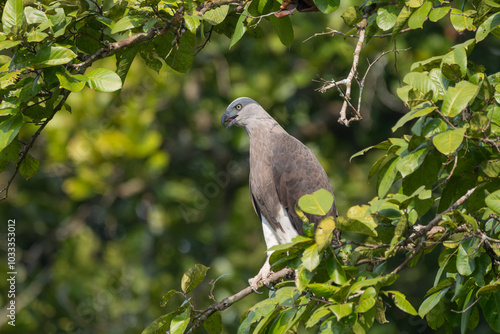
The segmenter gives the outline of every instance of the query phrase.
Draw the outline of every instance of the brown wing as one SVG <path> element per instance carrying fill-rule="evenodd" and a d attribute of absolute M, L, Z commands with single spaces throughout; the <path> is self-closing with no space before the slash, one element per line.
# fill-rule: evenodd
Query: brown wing
<path fill-rule="evenodd" d="M 275 136 L 272 141 L 273 145 L 272 166 L 274 181 L 279 199 L 287 211 L 297 231 L 301 234 L 303 234 L 302 223 L 296 214 L 294 208 L 298 201 L 303 195 L 312 193 L 322 188 L 326 189 L 333 194 L 332 188 L 328 178 L 324 170 L 315 156 L 307 147 L 298 140 L 286 133 L 280 133 Z M 321 220 L 322 216 L 308 215 L 309 221 L 316 224 Z M 335 200 L 327 215 L 337 217 Z"/>

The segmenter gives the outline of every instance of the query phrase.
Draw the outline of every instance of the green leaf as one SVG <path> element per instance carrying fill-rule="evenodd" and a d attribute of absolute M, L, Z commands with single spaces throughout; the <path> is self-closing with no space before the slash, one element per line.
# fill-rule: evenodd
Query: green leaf
<path fill-rule="evenodd" d="M 346 274 L 343 268 L 342 269 L 342 265 L 339 261 L 334 252 L 331 252 L 327 258 L 326 261 L 327 268 L 327 272 L 329 276 L 333 281 L 336 284 L 341 285 L 347 282 L 347 279 Z"/>
<path fill-rule="evenodd" d="M 474 261 L 474 260 L 468 253 L 465 249 L 463 244 L 459 246 L 458 252 L 456 260 L 456 267 L 458 272 L 463 276 L 467 276 L 471 275 L 475 268 Z"/>
<path fill-rule="evenodd" d="M 63 72 L 56 73 L 57 78 L 59 79 L 60 87 L 61 87 L 68 90 L 72 92 L 77 92 L 83 89 L 88 78 L 84 75 L 80 74 L 73 75 L 70 73 L 65 69 L 64 68 Z"/>
<path fill-rule="evenodd" d="M 2 150 L 0 152 L 0 162 L 3 161 L 16 161 L 19 155 L 21 148 L 21 146 L 18 140 L 14 140 Z"/>
<path fill-rule="evenodd" d="M 285 16 L 281 18 L 277 18 L 276 16 L 272 15 L 269 17 L 273 27 L 283 45 L 288 46 L 292 46 L 294 39 L 294 34 L 292 24 L 289 16 Z"/>
<path fill-rule="evenodd" d="M 498 280 L 497 282 L 490 284 L 484 286 L 479 289 L 476 294 L 476 297 L 479 297 L 483 295 L 492 294 L 496 293 L 500 291 L 500 283 Z"/>
<path fill-rule="evenodd" d="M 500 190 L 497 190 L 489 195 L 485 198 L 485 202 L 488 207 L 489 208 L 494 212 L 499 215 L 500 215 Z M 0 125 L 1 127 L 1 123 Z"/>
<path fill-rule="evenodd" d="M 229 48 L 233 47 L 238 41 L 242 38 L 246 31 L 246 26 L 245 21 L 248 14 L 246 11 L 245 11 L 240 14 L 240 15 L 235 27 L 234 31 Z"/>
<path fill-rule="evenodd" d="M 181 281 L 181 288 L 186 294 L 190 292 L 195 288 L 204 280 L 207 272 L 211 268 L 205 266 L 201 264 L 195 264 L 195 266 L 187 270 L 184 274 Z"/>
<path fill-rule="evenodd" d="M 416 8 L 421 7 L 425 0 L 406 0 L 405 3 L 405 5 L 411 7 Z"/>
<path fill-rule="evenodd" d="M 190 32 L 195 33 L 197 29 L 201 22 L 201 18 L 199 16 L 195 15 L 194 16 L 190 15 L 185 15 L 184 17 L 184 21 L 186 26 Z"/>
<path fill-rule="evenodd" d="M 162 329 L 165 333 L 169 327 L 172 320 L 174 316 L 174 312 L 173 312 L 166 314 L 156 319 L 149 325 L 143 330 L 142 334 L 156 334 L 160 332 Z"/>
<path fill-rule="evenodd" d="M 170 300 L 178 291 L 174 289 L 173 289 L 169 291 L 162 297 L 160 304 L 160 305 L 162 308 L 166 307 L 166 306 Z"/>
<path fill-rule="evenodd" d="M 207 331 L 210 334 L 220 334 L 222 331 L 222 324 L 221 315 L 218 311 L 213 314 L 203 323 L 204 327 Z"/>
<path fill-rule="evenodd" d="M 337 318 L 337 321 L 349 315 L 353 312 L 353 304 L 351 301 L 350 303 L 340 304 L 336 304 L 329 307 L 330 311 L 334 313 Z"/>
<path fill-rule="evenodd" d="M 391 294 L 396 306 L 403 311 L 411 315 L 416 315 L 418 314 L 416 310 L 414 308 L 407 300 L 405 296 L 405 295 L 398 291 L 388 291 L 386 292 Z"/>
<path fill-rule="evenodd" d="M 90 71 L 85 75 L 88 79 L 87 84 L 91 89 L 94 89 L 100 92 L 111 92 L 116 91 L 122 88 L 122 82 L 119 76 L 114 72 L 108 69 L 104 68 L 98 68 Z"/>
<path fill-rule="evenodd" d="M 229 11 L 229 5 L 223 5 L 221 6 L 210 10 L 203 14 L 203 20 L 204 20 L 212 25 L 216 25 L 222 23 L 226 17 Z"/>
<path fill-rule="evenodd" d="M 320 321 L 326 316 L 330 316 L 331 312 L 326 306 L 322 306 L 317 309 L 314 312 L 307 320 L 308 321 L 304 324 L 306 328 L 310 328 L 317 324 Z"/>
<path fill-rule="evenodd" d="M 320 221 L 317 227 L 315 233 L 315 240 L 318 245 L 318 250 L 320 251 L 324 249 L 325 247 L 329 246 L 333 237 L 333 232 L 335 229 L 335 222 L 333 217 L 326 217 Z"/>
<path fill-rule="evenodd" d="M 439 7 L 432 9 L 429 15 L 429 17 L 430 21 L 435 22 L 439 21 L 441 19 L 446 15 L 448 14 L 451 8 L 448 6 L 441 6 L 443 7 Z"/>
<path fill-rule="evenodd" d="M 392 31 L 392 33 L 391 42 L 395 40 L 400 31 L 402 30 L 409 18 L 412 14 L 413 13 L 413 9 L 412 8 L 408 6 L 404 6 L 400 12 L 396 20 L 396 22 Z"/>
<path fill-rule="evenodd" d="M 12 27 L 16 26 L 21 28 L 23 21 L 23 0 L 7 0 L 4 6 L 2 18 L 3 30 L 5 33 L 9 33 L 12 31 Z"/>
<path fill-rule="evenodd" d="M 32 7 L 26 7 L 24 10 L 24 14 L 26 18 L 27 23 L 30 24 L 39 24 L 44 22 L 48 20 L 48 19 L 44 12 L 43 12 Z"/>
<path fill-rule="evenodd" d="M 489 33 L 495 29 L 500 25 L 500 13 L 497 13 L 487 18 L 488 19 L 479 26 L 476 32 L 476 36 L 475 38 L 477 42 L 484 40 Z"/>
<path fill-rule="evenodd" d="M 408 21 L 408 27 L 412 29 L 416 29 L 423 28 L 423 24 L 424 22 L 427 18 L 427 16 L 432 8 L 432 3 L 431 1 L 427 1 L 411 15 Z"/>
<path fill-rule="evenodd" d="M 183 73 L 187 73 L 189 70 L 193 62 L 193 50 L 196 44 L 196 38 L 195 34 L 189 31 L 186 31 L 179 40 L 177 46 L 172 46 L 174 39 L 173 35 L 169 34 L 157 37 L 154 41 L 154 44 L 156 51 L 161 58 L 165 59 L 168 66 L 177 71 Z"/>
<path fill-rule="evenodd" d="M 454 50 L 448 53 L 444 56 L 442 60 L 443 64 L 442 70 L 444 71 L 446 67 L 443 66 L 446 64 L 450 65 L 455 64 L 459 66 L 459 72 L 453 76 L 460 78 L 460 79 L 464 77 L 467 71 L 467 54 L 466 50 L 464 46 L 457 46 Z M 452 79 L 455 77 L 447 75 Z"/>
<path fill-rule="evenodd" d="M 399 159 L 398 157 L 394 157 L 385 164 L 382 168 L 379 174 L 378 181 L 378 194 L 379 198 L 384 198 L 387 193 L 396 179 L 398 173 L 397 166 Z"/>
<path fill-rule="evenodd" d="M 304 267 L 308 270 L 312 272 L 319 264 L 320 262 L 320 257 L 318 251 L 318 245 L 315 243 L 310 246 L 304 250 L 301 260 Z"/>
<path fill-rule="evenodd" d="M 375 305 L 377 297 L 377 291 L 372 287 L 368 287 L 362 294 L 360 297 L 356 310 L 356 312 L 364 313 L 371 309 Z"/>
<path fill-rule="evenodd" d="M 120 78 L 123 86 L 125 82 L 126 77 L 131 66 L 136 56 L 138 51 L 138 47 L 128 47 L 118 51 L 116 54 L 116 73 Z"/>
<path fill-rule="evenodd" d="M 139 27 L 145 22 L 144 18 L 140 16 L 125 16 L 117 22 L 114 26 L 111 31 L 111 34 L 115 34 L 124 31 Z"/>
<path fill-rule="evenodd" d="M 47 47 L 43 47 L 35 57 L 33 64 L 34 68 L 44 68 L 54 66 L 67 64 L 78 56 L 71 50 L 64 47 L 56 46 L 49 46 Z"/>
<path fill-rule="evenodd" d="M 438 150 L 440 152 L 446 155 L 449 155 L 456 151 L 461 144 L 463 140 L 466 129 L 464 128 L 459 128 L 454 130 L 450 130 L 440 133 L 433 137 L 432 141 L 434 145 Z"/>
<path fill-rule="evenodd" d="M 346 9 L 341 16 L 347 26 L 352 27 L 361 21 L 362 14 L 358 6 L 351 6 L 347 8 Z"/>
<path fill-rule="evenodd" d="M 422 164 L 429 150 L 427 146 L 419 148 L 410 153 L 403 155 L 401 155 L 399 160 L 396 166 L 398 170 L 401 174 L 403 178 L 416 171 Z"/>
<path fill-rule="evenodd" d="M 27 154 L 25 158 L 22 162 L 19 169 L 19 173 L 27 180 L 34 176 L 38 171 L 39 167 L 40 164 L 38 159 L 33 158 L 30 154 Z"/>
<path fill-rule="evenodd" d="M 338 9 L 340 2 L 340 0 L 314 0 L 314 2 L 318 9 L 322 12 L 326 14 L 328 14 Z"/>
<path fill-rule="evenodd" d="M 473 24 L 473 20 L 471 12 L 468 11 L 464 12 L 456 8 L 451 9 L 450 19 L 452 24 L 456 31 L 460 33 L 464 31 L 465 30 L 474 30 L 475 28 Z"/>
<path fill-rule="evenodd" d="M 378 9 L 377 12 L 376 22 L 379 28 L 385 31 L 389 30 L 393 28 L 396 22 L 397 18 L 398 8 L 395 6 L 385 6 Z"/>
<path fill-rule="evenodd" d="M 423 107 L 428 105 L 429 104 L 425 104 L 425 105 L 418 108 L 415 108 L 410 111 L 400 118 L 396 124 L 392 129 L 393 133 L 394 132 L 402 126 L 411 120 L 415 118 L 421 117 L 429 114 L 435 110 L 436 110 L 436 107 Z"/>
<path fill-rule="evenodd" d="M 0 42 L 0 51 L 3 50 L 9 49 L 14 47 L 20 44 L 21 44 L 22 41 L 20 40 L 12 41 L 14 40 L 5 40 Z"/>
<path fill-rule="evenodd" d="M 14 139 L 17 135 L 23 123 L 23 118 L 21 113 L 17 113 L 19 114 L 11 115 L 5 118 L 0 122 L 0 151 L 4 150 Z"/>
<path fill-rule="evenodd" d="M 189 323 L 190 317 L 190 311 L 188 307 L 183 313 L 173 318 L 170 325 L 170 329 L 169 333 L 172 334 L 183 334 L 187 327 Z"/>
<path fill-rule="evenodd" d="M 420 72 L 410 72 L 404 77 L 403 81 L 409 85 L 423 93 L 433 92 L 434 95 L 437 95 L 438 91 L 438 88 L 435 83 L 427 74 Z"/>
<path fill-rule="evenodd" d="M 467 81 L 461 81 L 454 87 L 449 87 L 447 92 L 444 98 L 441 111 L 444 115 L 449 117 L 453 117 L 457 115 L 462 112 L 470 101 L 475 95 L 479 87 Z"/>
<path fill-rule="evenodd" d="M 450 288 L 450 286 L 449 286 L 444 289 L 434 293 L 425 299 L 423 303 L 421 305 L 418 311 L 418 313 L 422 319 L 434 306 L 436 306 L 439 302 L 444 296 Z"/>
<path fill-rule="evenodd" d="M 300 209 L 309 214 L 318 215 L 322 216 L 326 215 L 331 208 L 334 200 L 333 196 L 330 192 L 325 189 L 319 189 L 312 194 L 308 194 L 301 197 L 298 202 Z"/>
<path fill-rule="evenodd" d="M 485 295 L 479 300 L 480 305 L 483 311 L 482 313 L 490 326 L 495 332 L 500 332 L 500 292 L 496 292 L 496 293 Z"/>

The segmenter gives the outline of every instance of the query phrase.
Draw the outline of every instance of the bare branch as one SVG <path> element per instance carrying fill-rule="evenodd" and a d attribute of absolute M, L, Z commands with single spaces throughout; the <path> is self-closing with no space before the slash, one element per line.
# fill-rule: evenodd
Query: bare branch
<path fill-rule="evenodd" d="M 220 303 L 213 304 L 204 309 L 200 315 L 196 316 L 193 326 L 187 331 L 187 334 L 193 334 L 197 328 L 212 315 L 218 311 L 222 311 L 226 309 L 232 305 L 245 297 L 253 293 L 253 289 L 249 286 L 234 295 L 224 298 Z M 269 277 L 269 283 L 276 283 L 280 281 L 293 273 L 293 270 L 289 268 L 285 268 L 273 274 Z M 259 288 L 264 285 L 260 282 Z"/>

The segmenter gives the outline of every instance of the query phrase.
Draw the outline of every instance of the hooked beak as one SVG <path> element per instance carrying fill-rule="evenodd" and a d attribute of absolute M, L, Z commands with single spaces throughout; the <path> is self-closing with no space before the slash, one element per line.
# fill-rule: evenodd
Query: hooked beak
<path fill-rule="evenodd" d="M 224 113 L 221 118 L 221 122 L 223 126 L 227 129 L 231 127 L 235 122 L 237 117 L 237 115 L 231 116 L 226 113 Z M 225 124 L 228 122 L 229 122 L 227 125 Z"/>

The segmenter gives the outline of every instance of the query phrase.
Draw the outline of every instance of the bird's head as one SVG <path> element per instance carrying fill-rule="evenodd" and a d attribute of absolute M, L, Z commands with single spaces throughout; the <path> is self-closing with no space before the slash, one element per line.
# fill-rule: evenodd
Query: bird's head
<path fill-rule="evenodd" d="M 246 122 L 249 118 L 262 110 L 263 111 L 262 107 L 255 101 L 247 97 L 240 97 L 235 100 L 227 107 L 226 112 L 222 115 L 221 120 L 222 125 L 226 128 L 228 128 L 234 125 L 245 127 Z"/>

